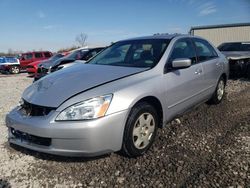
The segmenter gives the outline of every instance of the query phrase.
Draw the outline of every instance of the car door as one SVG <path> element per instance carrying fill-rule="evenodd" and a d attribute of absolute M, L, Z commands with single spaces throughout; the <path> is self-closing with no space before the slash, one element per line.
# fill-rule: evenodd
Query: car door
<path fill-rule="evenodd" d="M 205 85 L 204 91 L 204 95 L 211 95 L 211 93 L 213 93 L 217 84 L 218 80 L 222 73 L 223 69 L 223 60 L 219 58 L 219 57 L 214 48 L 206 41 L 202 39 L 196 38 L 192 39 L 194 40 L 195 47 L 197 52 L 198 62 L 202 64 L 204 72 L 204 87 Z"/>
<path fill-rule="evenodd" d="M 201 100 L 201 93 L 204 88 L 203 84 L 204 84 L 202 63 L 197 63 L 197 59 L 195 50 L 194 45 L 190 38 L 184 38 L 177 40 L 173 46 L 172 51 L 169 56 L 167 63 L 166 62 L 165 70 L 167 70 L 164 75 L 164 82 L 166 90 L 165 95 L 167 107 L 167 112 L 166 116 L 170 119 L 186 110 L 190 107 L 200 102 Z M 190 67 L 181 69 L 172 69 L 172 61 L 180 58 L 186 58 L 191 59 L 192 63 Z"/>

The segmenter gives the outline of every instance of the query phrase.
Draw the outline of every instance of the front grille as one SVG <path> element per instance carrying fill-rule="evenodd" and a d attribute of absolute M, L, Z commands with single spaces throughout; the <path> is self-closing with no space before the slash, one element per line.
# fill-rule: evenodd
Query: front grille
<path fill-rule="evenodd" d="M 36 136 L 26 133 L 16 130 L 12 128 L 11 127 L 11 132 L 13 136 L 17 139 L 21 140 L 21 142 L 24 141 L 38 145 L 46 146 L 50 146 L 51 144 L 51 138 L 48 138 Z"/>
<path fill-rule="evenodd" d="M 56 109 L 57 108 L 49 107 L 41 106 L 32 104 L 27 102 L 28 101 L 24 101 L 22 105 L 21 104 L 21 109 L 20 109 L 23 114 L 27 116 L 43 116 L 48 115 L 51 111 Z"/>

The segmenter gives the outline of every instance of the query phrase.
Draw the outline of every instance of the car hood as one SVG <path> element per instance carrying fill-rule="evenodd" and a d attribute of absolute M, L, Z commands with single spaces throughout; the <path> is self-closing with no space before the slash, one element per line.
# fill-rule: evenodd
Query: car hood
<path fill-rule="evenodd" d="M 46 60 L 45 60 L 40 63 L 39 62 L 39 66 L 41 66 L 45 68 L 48 68 L 48 70 L 51 65 L 52 67 L 52 64 L 56 61 L 58 60 L 54 60 L 48 59 Z"/>
<path fill-rule="evenodd" d="M 76 60 L 74 59 L 72 59 L 63 57 L 55 61 L 53 61 L 49 63 L 44 63 L 42 64 L 43 68 L 49 69 L 50 67 L 54 67 L 58 65 L 63 61 L 72 61 L 72 62 Z"/>
<path fill-rule="evenodd" d="M 57 107 L 65 101 L 71 97 L 77 94 L 109 82 L 137 73 L 141 72 L 148 69 L 148 68 L 119 67 L 117 66 L 100 65 L 84 64 L 78 63 L 77 65 L 68 68 L 57 71 L 49 75 L 34 83 L 25 90 L 22 97 L 27 102 L 41 106 Z"/>
<path fill-rule="evenodd" d="M 250 52 L 248 51 L 222 51 L 223 54 L 229 59 L 236 60 L 241 59 L 250 58 Z"/>

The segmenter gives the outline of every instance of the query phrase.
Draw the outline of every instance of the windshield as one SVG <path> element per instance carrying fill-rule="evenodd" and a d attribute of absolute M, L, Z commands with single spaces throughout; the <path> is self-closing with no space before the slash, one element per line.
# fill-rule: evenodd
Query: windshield
<path fill-rule="evenodd" d="M 136 67 L 140 67 L 144 68 L 149 67 L 151 68 L 155 66 L 158 62 L 162 56 L 170 41 L 171 40 L 161 39 L 145 39 L 141 40 L 137 40 L 125 41 L 118 42 L 106 49 L 98 55 L 96 56 L 87 63 L 92 64 L 108 65 L 117 66 Z"/>
<path fill-rule="evenodd" d="M 67 59 L 69 59 L 80 60 L 84 55 L 85 54 L 89 51 L 87 50 L 79 50 L 75 51 L 71 53 L 64 57 Z"/>
<path fill-rule="evenodd" d="M 50 59 L 49 57 L 49 60 L 56 60 L 63 57 L 63 55 L 61 54 L 57 54 L 53 55 Z"/>
<path fill-rule="evenodd" d="M 221 51 L 250 51 L 250 43 L 243 43 L 237 42 L 239 43 L 224 43 L 222 44 L 217 48 Z"/>

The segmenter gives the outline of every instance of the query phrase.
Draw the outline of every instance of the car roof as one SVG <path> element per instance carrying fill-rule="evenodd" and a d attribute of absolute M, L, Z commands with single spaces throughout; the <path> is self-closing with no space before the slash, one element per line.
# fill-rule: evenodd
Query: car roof
<path fill-rule="evenodd" d="M 192 37 L 191 35 L 177 34 L 179 33 L 171 34 L 164 33 L 162 34 L 158 33 L 150 36 L 137 37 L 124 40 L 121 41 L 134 40 L 140 40 L 155 39 L 172 39 L 178 36 L 185 36 Z"/>
<path fill-rule="evenodd" d="M 69 53 L 72 53 L 78 51 L 88 51 L 94 49 L 99 49 L 99 48 L 103 49 L 106 47 L 89 47 L 88 46 L 79 48 L 69 51 Z"/>
<path fill-rule="evenodd" d="M 33 52 L 28 52 L 22 53 L 23 56 L 23 54 L 36 53 L 52 53 L 49 51 L 31 51 Z"/>
<path fill-rule="evenodd" d="M 250 44 L 250 41 L 246 41 L 244 42 L 240 41 L 236 41 L 234 42 L 224 42 L 221 44 L 240 44 L 238 43 L 243 44 Z"/>

